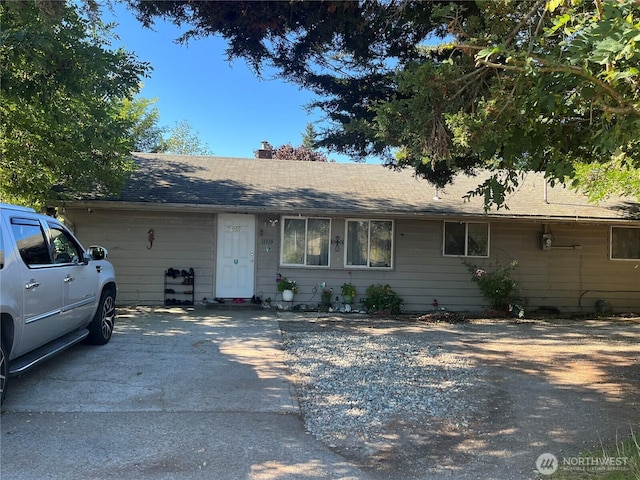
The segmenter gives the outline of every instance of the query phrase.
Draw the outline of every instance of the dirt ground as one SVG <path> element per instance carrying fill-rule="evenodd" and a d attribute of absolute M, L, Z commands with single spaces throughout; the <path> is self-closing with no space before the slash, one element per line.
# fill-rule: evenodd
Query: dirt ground
<path fill-rule="evenodd" d="M 454 324 L 438 322 L 412 321 L 406 318 L 395 321 L 350 321 L 328 322 L 323 327 L 365 332 L 371 335 L 408 335 L 466 356 L 486 371 L 470 395 L 469 402 L 482 406 L 467 425 L 454 425 L 437 418 L 425 418 L 417 423 L 398 418 L 385 426 L 388 441 L 386 447 L 370 455 L 345 451 L 339 452 L 381 479 L 522 479 L 541 478 L 535 469 L 537 457 L 543 453 L 553 453 L 559 460 L 588 450 L 593 451 L 629 437 L 631 431 L 640 432 L 640 318 L 527 320 L 479 319 Z"/>

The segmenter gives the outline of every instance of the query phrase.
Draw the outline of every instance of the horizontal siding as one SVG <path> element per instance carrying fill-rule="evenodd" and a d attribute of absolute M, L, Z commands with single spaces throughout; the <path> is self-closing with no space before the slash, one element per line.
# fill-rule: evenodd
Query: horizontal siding
<path fill-rule="evenodd" d="M 191 213 L 177 215 L 173 214 L 110 211 L 96 210 L 92 213 L 82 210 L 72 210 L 65 213 L 73 222 L 73 227 L 77 236 L 85 245 L 98 244 L 105 246 L 109 252 L 109 259 L 115 267 L 119 289 L 118 302 L 122 304 L 160 305 L 164 303 L 164 272 L 169 268 L 185 269 L 194 268 L 195 276 L 194 292 L 196 301 L 201 301 L 203 297 L 211 297 L 213 290 L 215 238 L 215 216 Z M 149 229 L 153 229 L 155 238 L 151 249 L 147 240 Z M 172 297 L 185 300 L 191 298 L 183 295 L 172 295 Z M 170 286 L 177 291 L 181 291 L 181 287 Z"/>
<path fill-rule="evenodd" d="M 338 295 L 343 282 L 352 282 L 357 288 L 356 306 L 370 284 L 388 284 L 403 298 L 406 311 L 429 311 L 435 298 L 440 306 L 456 311 L 482 311 L 486 303 L 460 258 L 442 256 L 443 222 L 419 219 L 394 221 L 395 239 L 394 268 L 390 270 L 366 270 L 344 267 L 344 246 L 330 248 L 330 268 L 280 268 L 279 264 L 281 223 L 278 214 L 256 215 L 255 293 L 266 298 L 281 300 L 274 281 L 278 273 L 296 280 L 301 290 L 294 300 L 299 303 L 316 303 L 320 301 L 318 285 L 323 281 Z M 554 240 L 552 251 L 541 249 L 541 236 L 546 230 L 542 223 L 503 221 L 492 222 L 490 228 L 490 259 L 468 259 L 470 263 L 489 268 L 496 263 L 515 259 L 520 263 L 513 276 L 520 282 L 527 308 L 555 307 L 565 311 L 592 311 L 598 299 L 608 300 L 616 311 L 640 311 L 640 262 L 609 261 L 609 227 L 602 225 L 559 223 L 546 225 Z M 120 289 L 119 303 L 158 304 L 163 302 L 164 272 L 169 267 L 182 269 L 193 267 L 196 273 L 195 297 L 197 301 L 214 296 L 216 215 L 211 213 L 168 214 L 129 212 L 72 210 L 66 213 L 74 224 L 76 233 L 85 245 L 96 243 L 106 246 L 117 272 Z M 331 238 L 344 238 L 345 218 L 333 218 Z M 147 230 L 154 229 L 156 239 L 152 249 L 147 249 Z"/>

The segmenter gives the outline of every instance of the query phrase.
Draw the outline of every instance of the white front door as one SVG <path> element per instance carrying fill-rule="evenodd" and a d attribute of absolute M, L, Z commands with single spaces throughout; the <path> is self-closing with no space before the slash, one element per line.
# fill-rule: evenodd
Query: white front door
<path fill-rule="evenodd" d="M 251 298 L 254 294 L 255 223 L 255 217 L 251 215 L 227 214 L 219 214 L 218 219 L 217 244 L 216 296 L 220 298 Z"/>

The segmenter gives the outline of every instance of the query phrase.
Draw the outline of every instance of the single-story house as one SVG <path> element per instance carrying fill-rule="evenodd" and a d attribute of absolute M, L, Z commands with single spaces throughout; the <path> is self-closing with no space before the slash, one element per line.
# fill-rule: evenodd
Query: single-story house
<path fill-rule="evenodd" d="M 322 282 L 339 296 L 341 284 L 349 281 L 357 287 L 355 305 L 370 284 L 388 284 L 403 299 L 405 311 L 430 311 L 434 304 L 454 311 L 482 311 L 487 305 L 463 261 L 488 269 L 495 264 L 517 260 L 519 265 L 512 276 L 520 283 L 527 310 L 548 306 L 563 311 L 593 311 L 598 300 L 607 301 L 616 312 L 640 312 L 640 204 L 622 198 L 595 206 L 571 189 L 550 186 L 540 174 L 531 173 L 507 200 L 508 208 L 484 212 L 481 198 L 463 199 L 482 179 L 460 175 L 452 185 L 440 190 L 414 176 L 412 171 L 394 171 L 377 164 L 305 162 L 257 158 L 230 158 L 135 153 L 138 168 L 118 196 L 107 198 L 98 196 L 66 202 L 60 210 L 83 243 L 105 245 L 118 276 L 120 304 L 162 305 L 170 294 L 202 305 L 203 299 L 249 299 L 253 296 L 282 300 L 275 287 L 277 274 L 296 280 L 299 289 L 294 303 L 319 303 Z M 181 273 L 193 271 L 192 281 L 176 282 L 174 270 Z"/>

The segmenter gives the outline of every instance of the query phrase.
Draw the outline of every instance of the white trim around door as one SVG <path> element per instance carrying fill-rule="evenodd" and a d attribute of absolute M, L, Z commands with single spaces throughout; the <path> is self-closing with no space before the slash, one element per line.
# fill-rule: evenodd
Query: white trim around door
<path fill-rule="evenodd" d="M 216 284 L 216 297 L 223 298 L 249 298 L 254 295 L 255 281 L 255 224 L 256 220 L 254 215 L 236 214 L 218 214 L 217 231 Z"/>

